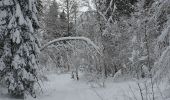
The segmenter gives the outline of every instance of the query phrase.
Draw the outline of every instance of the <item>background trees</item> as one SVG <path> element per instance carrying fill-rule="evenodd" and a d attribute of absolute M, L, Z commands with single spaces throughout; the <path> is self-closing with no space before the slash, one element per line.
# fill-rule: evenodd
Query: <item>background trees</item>
<path fill-rule="evenodd" d="M 94 37 L 98 38 L 97 41 L 100 46 L 104 56 L 102 60 L 105 66 L 105 70 L 107 70 L 105 74 L 110 73 L 111 69 L 113 74 L 119 70 L 125 70 L 121 73 L 127 74 L 127 72 L 133 73 L 137 77 L 147 77 L 149 71 L 153 70 L 154 66 L 158 59 L 157 54 L 158 44 L 157 39 L 162 32 L 163 32 L 162 28 L 167 29 L 165 23 L 168 22 L 167 17 L 167 10 L 170 8 L 165 8 L 164 3 L 169 1 L 162 3 L 154 1 L 149 1 L 145 0 L 139 1 L 133 0 L 129 1 L 123 0 L 106 0 L 108 1 L 103 0 L 97 1 L 99 0 L 93 0 L 93 4 L 97 7 L 91 11 L 85 12 L 80 18 L 78 24 L 79 26 L 78 33 L 82 33 L 86 36 L 90 37 L 90 38 Z M 162 13 L 156 11 L 156 9 L 164 9 Z M 159 5 L 164 5 L 163 8 Z M 91 39 L 94 40 L 96 43 L 96 39 Z M 167 45 L 168 41 L 164 44 Z M 163 12 L 165 16 L 163 18 Z M 96 28 L 94 30 L 92 26 Z"/>
<path fill-rule="evenodd" d="M 68 6 L 68 1 L 65 1 L 65 6 L 61 7 L 65 10 L 61 10 L 60 18 L 63 18 L 66 22 L 65 26 L 68 28 L 68 23 L 75 23 L 73 26 L 75 30 L 71 32 L 77 33 L 71 36 L 84 36 L 89 38 L 97 44 L 100 48 L 104 56 L 96 56 L 95 63 L 99 72 L 99 73 L 103 73 L 107 76 L 114 76 L 116 72 L 121 71 L 122 75 L 127 74 L 131 77 L 137 77 L 139 78 L 144 77 L 148 77 L 149 73 L 151 73 L 154 69 L 157 64 L 162 53 L 169 45 L 168 34 L 166 30 L 166 36 L 161 35 L 168 27 L 168 18 L 169 12 L 168 14 L 169 9 L 167 5 L 169 1 L 160 2 L 143 0 L 139 1 L 135 0 L 104 0 L 92 0 L 92 4 L 85 0 L 82 5 L 89 7 L 88 11 L 80 13 L 80 16 L 75 9 L 73 10 L 74 3 L 77 10 L 77 5 L 73 1 L 69 1 L 69 17 L 70 21 L 68 22 L 68 14 L 67 10 Z M 70 52 L 70 61 L 76 57 L 71 58 L 71 54 L 74 52 Z M 75 14 L 78 15 L 76 18 L 74 18 Z M 103 66 L 104 71 L 101 70 Z M 71 11 L 75 12 L 77 13 L 73 13 Z M 69 33 L 67 28 L 67 33 Z M 66 44 L 70 42 L 69 40 Z M 90 7 L 93 5 L 94 7 Z"/>
<path fill-rule="evenodd" d="M 49 10 L 48 10 L 46 15 L 45 16 L 44 20 L 45 24 L 45 29 L 47 33 L 46 36 L 47 37 L 51 39 L 54 38 L 52 39 L 65 36 L 67 33 L 66 34 L 67 30 L 67 21 L 64 10 L 63 12 L 60 12 L 59 9 L 59 5 L 56 1 L 52 1 L 51 5 L 49 6 Z"/>

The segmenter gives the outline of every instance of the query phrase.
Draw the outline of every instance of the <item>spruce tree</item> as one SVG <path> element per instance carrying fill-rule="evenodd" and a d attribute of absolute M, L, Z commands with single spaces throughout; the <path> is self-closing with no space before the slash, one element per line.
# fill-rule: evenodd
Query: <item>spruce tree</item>
<path fill-rule="evenodd" d="M 38 14 L 36 7 L 37 2 L 34 0 L 1 0 L 0 3 L 0 46 L 1 44 L 0 51 L 0 73 L 2 78 L 6 81 L 9 94 L 13 96 L 22 97 L 23 97 L 25 93 L 30 93 L 35 98 L 34 85 L 37 79 L 36 78 L 36 71 L 38 62 L 37 59 L 38 54 L 39 50 L 38 45 L 38 41 L 36 37 L 36 33 L 39 26 L 38 27 L 37 12 Z"/>
<path fill-rule="evenodd" d="M 45 37 L 50 40 L 55 39 L 61 37 L 68 36 L 67 33 L 67 21 L 66 12 L 65 14 L 64 10 L 61 12 L 59 12 L 59 8 L 58 4 L 55 0 L 53 1 L 52 2 L 52 3 L 49 7 L 49 9 L 44 19 L 45 24 L 45 28 L 47 35 Z"/>
<path fill-rule="evenodd" d="M 58 15 L 59 17 L 59 10 L 58 12 L 59 8 L 59 7 L 56 1 L 54 0 L 53 0 L 51 5 L 49 6 L 49 10 L 45 17 L 44 21 L 45 23 L 46 31 L 48 35 L 46 37 L 49 39 L 54 38 L 61 37 L 61 33 L 60 35 L 58 29 L 59 29 L 59 25 L 58 24 L 59 20 Z"/>

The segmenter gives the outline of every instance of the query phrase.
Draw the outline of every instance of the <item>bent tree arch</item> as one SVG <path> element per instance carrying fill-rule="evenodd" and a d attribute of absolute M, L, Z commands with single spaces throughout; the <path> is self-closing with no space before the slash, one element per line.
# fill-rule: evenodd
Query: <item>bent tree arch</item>
<path fill-rule="evenodd" d="M 72 40 L 80 40 L 84 41 L 88 44 L 92 46 L 93 46 L 93 47 L 97 52 L 97 53 L 101 55 L 100 50 L 100 48 L 92 42 L 89 38 L 83 37 L 60 37 L 62 38 L 55 39 L 51 41 L 50 41 L 40 48 L 40 51 L 42 51 L 50 45 L 57 42 L 61 41 Z"/>
<path fill-rule="evenodd" d="M 89 38 L 83 37 L 60 37 L 62 38 L 55 39 L 47 43 L 39 49 L 41 50 L 39 51 L 42 51 L 49 46 L 54 43 L 62 41 L 73 40 L 78 40 L 85 41 L 85 42 L 93 47 L 102 58 L 103 56 L 102 52 L 100 52 L 100 48 L 95 44 L 94 45 L 94 41 L 93 43 Z M 105 73 L 105 68 L 106 67 L 102 66 L 102 81 L 103 79 L 102 86 L 104 87 L 105 78 L 104 71 Z"/>

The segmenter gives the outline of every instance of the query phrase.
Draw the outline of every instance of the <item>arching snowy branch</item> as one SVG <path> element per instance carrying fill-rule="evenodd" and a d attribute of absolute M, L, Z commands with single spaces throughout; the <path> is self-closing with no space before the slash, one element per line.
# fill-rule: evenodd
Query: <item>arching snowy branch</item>
<path fill-rule="evenodd" d="M 83 37 L 60 37 L 62 38 L 55 39 L 49 42 L 40 48 L 40 51 L 44 50 L 45 48 L 52 44 L 56 42 L 67 40 L 81 40 L 87 42 L 87 44 L 92 45 L 97 52 L 98 53 L 101 55 L 100 50 L 100 48 L 92 42 L 89 38 Z"/>

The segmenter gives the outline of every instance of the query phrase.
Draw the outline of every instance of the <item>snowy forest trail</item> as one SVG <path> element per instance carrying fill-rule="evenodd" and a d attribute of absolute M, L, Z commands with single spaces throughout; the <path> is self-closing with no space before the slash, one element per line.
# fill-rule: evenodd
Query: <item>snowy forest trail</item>
<path fill-rule="evenodd" d="M 58 75 L 55 74 L 48 76 L 49 81 L 44 83 L 45 87 L 46 87 L 44 92 L 45 94 L 44 96 L 39 98 L 38 96 L 37 100 L 56 100 L 57 97 L 58 99 L 59 100 L 100 100 L 100 98 L 94 93 L 96 92 L 93 92 L 89 86 L 86 85 L 88 84 L 81 82 L 77 81 L 70 78 L 71 77 L 70 74 L 64 74 Z"/>
<path fill-rule="evenodd" d="M 129 93 L 129 87 L 128 82 L 112 83 L 107 82 L 107 84 L 106 88 L 94 88 L 90 87 L 87 83 L 80 79 L 80 81 L 77 81 L 70 78 L 72 76 L 69 74 L 64 74 L 58 75 L 54 74 L 48 76 L 49 81 L 48 81 L 44 83 L 44 87 L 46 87 L 43 95 L 35 99 L 38 100 L 56 100 L 57 97 L 57 100 L 133 100 L 129 98 L 133 96 L 130 94 Z M 128 98 L 126 97 L 127 95 L 128 97 Z M 130 84 L 132 85 L 131 82 Z M 134 89 L 134 84 L 133 87 Z"/>
<path fill-rule="evenodd" d="M 42 86 L 43 92 L 43 94 L 36 96 L 38 97 L 34 99 L 30 97 L 29 97 L 25 100 L 135 100 L 132 91 L 134 92 L 138 99 L 140 97 L 136 83 L 131 81 L 127 82 L 113 82 L 113 80 L 108 81 L 105 83 L 106 87 L 104 88 L 100 87 L 92 88 L 91 85 L 87 84 L 87 79 L 86 81 L 82 78 L 84 77 L 80 77 L 80 80 L 78 81 L 71 79 L 71 75 L 69 74 L 59 74 L 61 75 L 55 74 L 51 74 L 47 76 L 48 80 L 48 81 L 43 82 Z M 8 97 L 1 97 L 0 95 L 0 100 L 19 100 L 17 99 L 12 99 Z M 130 90 L 129 86 L 130 86 L 132 90 Z"/>

